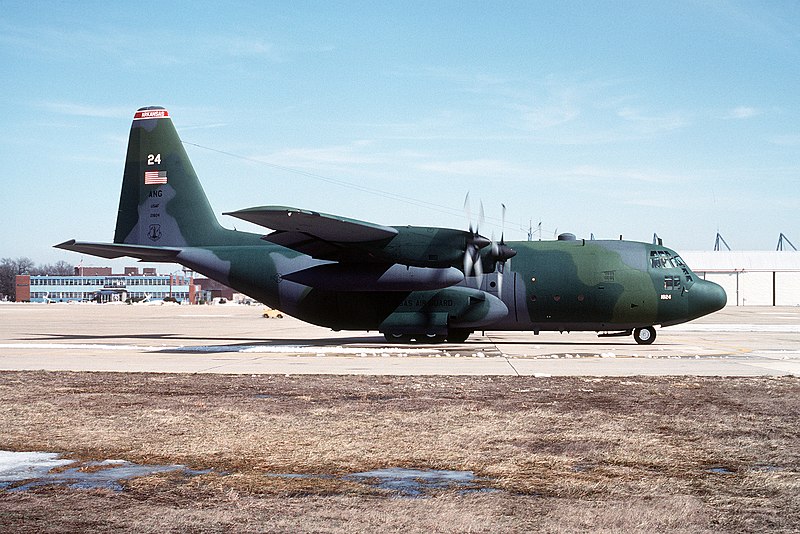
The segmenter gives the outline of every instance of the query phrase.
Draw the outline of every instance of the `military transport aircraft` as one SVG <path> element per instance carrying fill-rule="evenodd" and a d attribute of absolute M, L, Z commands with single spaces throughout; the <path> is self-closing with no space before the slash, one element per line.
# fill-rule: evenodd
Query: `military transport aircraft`
<path fill-rule="evenodd" d="M 388 226 L 284 206 L 262 206 L 226 213 L 272 230 L 264 235 L 226 229 L 219 225 L 166 109 L 157 106 L 138 109 L 132 123 L 113 243 L 67 241 L 55 247 L 106 258 L 131 257 L 150 262 L 178 263 L 284 312 L 308 322 L 338 330 L 380 331 L 391 342 L 463 342 L 475 330 L 595 331 L 603 335 L 632 335 L 639 344 L 651 344 L 657 335 L 653 325 L 667 326 L 685 322 L 723 308 L 727 296 L 721 286 L 698 278 L 674 251 L 660 245 L 623 241 L 583 240 L 564 233 L 556 241 L 492 242 L 470 226 L 469 230 L 407 226 Z"/>

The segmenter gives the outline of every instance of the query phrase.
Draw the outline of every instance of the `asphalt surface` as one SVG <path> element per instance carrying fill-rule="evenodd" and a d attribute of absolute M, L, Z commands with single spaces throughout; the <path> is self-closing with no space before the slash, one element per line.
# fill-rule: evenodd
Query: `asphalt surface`
<path fill-rule="evenodd" d="M 454 375 L 624 376 L 645 375 L 746 376 L 800 375 L 800 307 L 731 307 L 691 323 L 657 330 L 658 337 L 652 346 L 637 345 L 631 337 L 599 339 L 594 332 L 587 333 L 475 332 L 465 344 L 389 345 L 378 332 L 335 332 L 290 318 L 263 318 L 261 306 L 216 305 L 212 306 L 59 304 L 4 304 L 0 304 L 0 370 L 47 370 L 192 373 L 277 374 Z"/>

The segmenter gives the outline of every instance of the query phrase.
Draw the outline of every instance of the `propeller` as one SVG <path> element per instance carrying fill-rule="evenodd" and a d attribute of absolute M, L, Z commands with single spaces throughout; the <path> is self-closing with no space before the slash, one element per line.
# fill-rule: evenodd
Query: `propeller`
<path fill-rule="evenodd" d="M 479 228 L 483 224 L 485 216 L 482 201 L 480 205 L 479 217 L 474 229 L 473 226 L 471 209 L 469 199 L 469 193 L 467 193 L 464 203 L 464 207 L 465 213 L 469 222 L 469 234 L 466 239 L 464 256 L 463 261 L 463 268 L 465 277 L 469 277 L 474 272 L 478 289 L 482 284 L 483 268 L 481 258 L 481 249 L 490 244 L 489 240 L 479 234 Z"/>
<path fill-rule="evenodd" d="M 516 255 L 516 251 L 506 245 L 504 239 L 504 228 L 505 224 L 506 208 L 505 204 L 501 204 L 502 208 L 501 229 L 501 238 L 499 243 L 495 241 L 493 234 L 492 241 L 491 256 L 496 265 L 498 273 L 497 285 L 498 287 L 498 295 L 502 300 L 503 274 L 506 261 Z"/>

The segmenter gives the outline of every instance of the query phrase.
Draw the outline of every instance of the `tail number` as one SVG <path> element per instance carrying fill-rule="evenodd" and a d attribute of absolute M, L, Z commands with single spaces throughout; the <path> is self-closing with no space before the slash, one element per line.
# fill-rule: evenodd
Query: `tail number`
<path fill-rule="evenodd" d="M 161 155 L 160 153 L 158 154 L 148 154 L 147 161 L 147 165 L 154 165 L 161 164 Z"/>

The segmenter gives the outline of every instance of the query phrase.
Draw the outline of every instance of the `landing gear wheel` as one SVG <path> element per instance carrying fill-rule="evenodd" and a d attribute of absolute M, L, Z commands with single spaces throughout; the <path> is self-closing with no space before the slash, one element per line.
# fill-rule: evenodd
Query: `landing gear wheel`
<path fill-rule="evenodd" d="M 392 343 L 398 343 L 407 344 L 411 343 L 412 336 L 404 334 L 390 333 L 384 333 L 384 337 L 387 342 Z"/>
<path fill-rule="evenodd" d="M 448 332 L 447 337 L 447 341 L 453 343 L 462 343 L 466 341 L 469 336 L 472 332 L 468 330 L 454 329 Z"/>
<path fill-rule="evenodd" d="M 634 330 L 633 336 L 637 343 L 641 345 L 648 345 L 653 343 L 656 338 L 656 331 L 651 325 L 650 327 L 638 328 Z"/>

